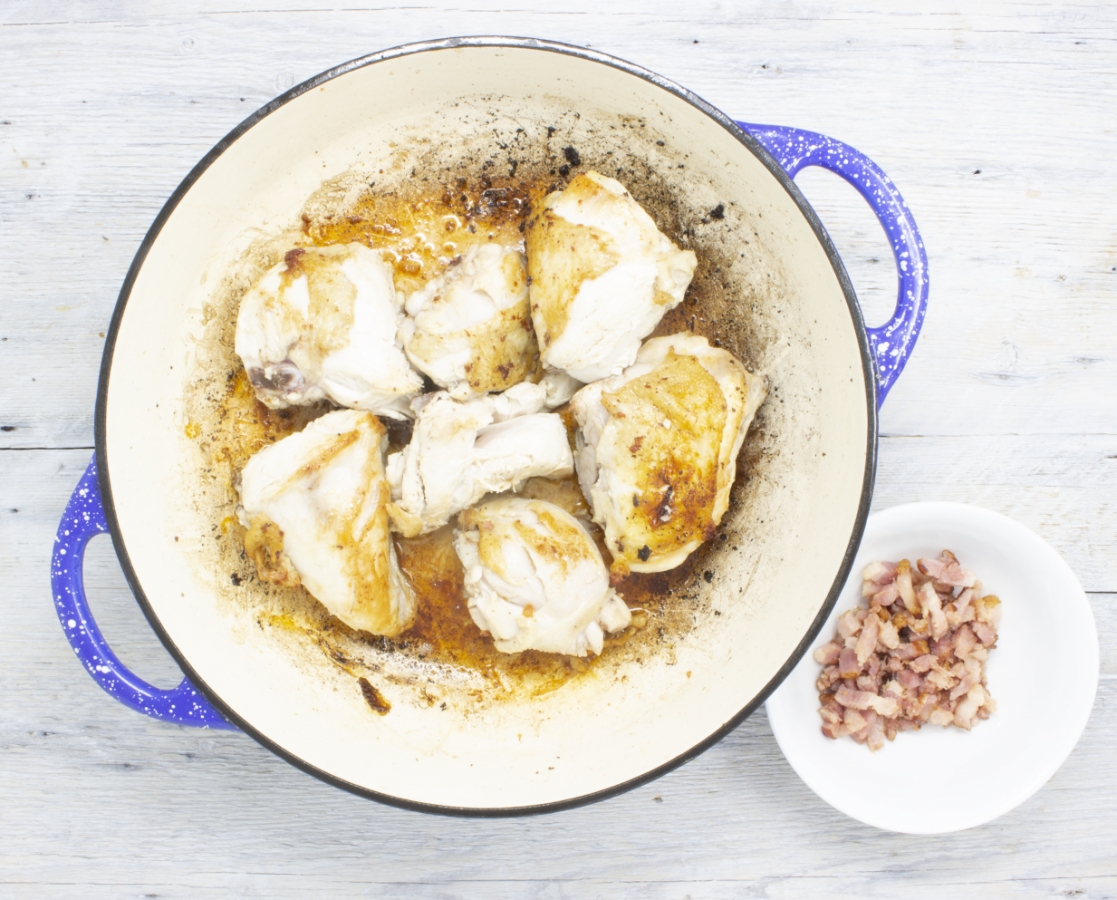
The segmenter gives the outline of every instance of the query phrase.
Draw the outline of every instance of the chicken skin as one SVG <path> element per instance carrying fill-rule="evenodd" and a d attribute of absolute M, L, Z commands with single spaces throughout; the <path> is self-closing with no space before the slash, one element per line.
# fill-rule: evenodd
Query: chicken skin
<path fill-rule="evenodd" d="M 460 528 L 455 534 L 455 549 L 465 569 L 465 588 L 470 614 L 479 628 L 490 633 L 498 650 L 513 654 L 530 649 L 580 656 L 601 653 L 605 634 L 625 629 L 631 620 L 631 612 L 609 584 L 609 574 L 594 541 L 577 519 L 554 503 L 514 497 L 494 498 L 460 515 Z"/>
<path fill-rule="evenodd" d="M 272 409 L 308 404 L 327 399 L 336 404 L 398 419 L 410 417 L 409 402 L 424 385 L 405 357 L 398 331 L 403 321 L 402 299 L 395 292 L 391 267 L 376 253 L 360 243 L 290 250 L 282 262 L 268 271 L 245 293 L 239 309 L 234 348 L 242 360 L 259 400 Z"/>
<path fill-rule="evenodd" d="M 400 329 L 406 353 L 412 364 L 457 399 L 504 390 L 527 379 L 538 367 L 538 351 L 531 322 L 524 257 L 518 250 L 488 242 L 472 249 L 407 300 L 405 308 L 408 316 Z"/>
<path fill-rule="evenodd" d="M 459 403 L 444 392 L 424 396 L 414 403 L 417 418 L 410 443 L 401 451 L 388 455 L 387 476 L 393 493 L 389 510 L 394 528 L 408 538 L 432 531 L 447 523 L 453 515 L 479 501 L 486 493 L 516 490 L 530 477 L 562 478 L 573 473 L 573 460 L 565 427 L 558 414 L 544 413 L 545 391 L 543 386 L 524 382 L 505 392 Z"/>
<path fill-rule="evenodd" d="M 563 371 L 584 384 L 619 373 L 635 360 L 641 342 L 656 326 L 664 314 L 681 302 L 698 264 L 694 252 L 680 249 L 658 230 L 653 220 L 619 182 L 592 172 L 576 176 L 564 191 L 549 194 L 528 221 L 525 232 L 531 313 L 545 368 Z"/>
<path fill-rule="evenodd" d="M 703 541 L 711 539 L 727 508 L 736 470 L 736 461 L 750 423 L 768 391 L 764 377 L 749 373 L 730 352 L 710 346 L 705 338 L 686 333 L 647 340 L 634 363 L 621 374 L 585 386 L 574 397 L 570 405 L 578 426 L 576 459 L 579 481 L 593 511 L 594 521 L 604 528 L 615 574 L 664 571 L 680 565 Z"/>
<path fill-rule="evenodd" d="M 387 506 L 390 491 L 382 469 L 387 440 L 385 428 L 376 417 L 364 411 L 338 410 L 316 419 L 303 430 L 262 449 L 251 458 L 241 473 L 239 517 L 247 529 L 244 548 L 255 562 L 261 580 L 291 586 L 303 585 L 327 610 L 351 628 L 391 637 L 407 629 L 414 619 L 416 603 L 412 588 L 400 569 L 389 529 Z"/>

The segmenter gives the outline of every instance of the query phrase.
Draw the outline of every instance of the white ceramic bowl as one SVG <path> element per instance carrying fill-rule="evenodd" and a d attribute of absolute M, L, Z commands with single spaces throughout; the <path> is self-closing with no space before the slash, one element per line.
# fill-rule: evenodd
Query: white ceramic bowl
<path fill-rule="evenodd" d="M 861 571 L 870 561 L 936 556 L 945 548 L 955 553 L 963 566 L 975 572 L 985 590 L 1003 600 L 998 642 L 987 663 L 987 685 L 998 705 L 995 714 L 969 731 L 927 725 L 918 732 L 902 733 L 876 754 L 848 739 L 830 740 L 821 733 L 815 682 L 822 669 L 809 652 L 768 700 L 765 708 L 778 743 L 797 774 L 825 801 L 855 819 L 885 830 L 915 834 L 945 833 L 981 825 L 1013 809 L 1043 787 L 1075 747 L 1090 714 L 1100 673 L 1096 626 L 1084 590 L 1059 554 L 1032 531 L 1000 514 L 969 505 L 939 502 L 902 505 L 871 515 L 850 578 L 810 651 L 832 639 L 841 613 L 860 604 Z"/>

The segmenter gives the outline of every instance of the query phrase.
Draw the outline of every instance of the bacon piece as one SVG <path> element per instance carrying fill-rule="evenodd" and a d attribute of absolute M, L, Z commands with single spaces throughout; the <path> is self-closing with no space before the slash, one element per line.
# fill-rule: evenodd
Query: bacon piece
<path fill-rule="evenodd" d="M 964 625 L 956 632 L 954 643 L 954 653 L 961 659 L 965 659 L 975 648 L 977 644 L 973 631 L 968 626 Z"/>
<path fill-rule="evenodd" d="M 871 562 L 865 568 L 862 573 L 862 580 L 866 582 L 872 582 L 881 585 L 889 583 L 894 578 L 897 571 L 897 564 L 889 562 Z"/>
<path fill-rule="evenodd" d="M 865 691 L 855 690 L 849 688 L 844 685 L 837 690 L 835 697 L 837 702 L 848 709 L 864 710 L 869 709 L 873 706 L 875 695 Z"/>
<path fill-rule="evenodd" d="M 843 721 L 846 728 L 851 732 L 859 732 L 866 728 L 867 724 L 865 719 L 857 709 L 851 708 L 847 708 L 844 713 L 844 717 Z"/>
<path fill-rule="evenodd" d="M 932 637 L 937 640 L 946 634 L 949 627 L 942 609 L 942 600 L 929 582 L 925 582 L 921 587 L 918 596 L 924 616 L 930 619 Z"/>
<path fill-rule="evenodd" d="M 859 666 L 864 666 L 875 650 L 879 633 L 879 619 L 874 615 L 867 618 L 859 636 L 854 649 Z"/>
<path fill-rule="evenodd" d="M 944 551 L 944 555 L 937 559 L 925 558 L 919 559 L 917 564 L 920 571 L 938 583 L 952 587 L 972 587 L 975 581 L 973 573 L 963 569 L 954 558 L 952 554 L 948 556 L 949 551 Z"/>
<path fill-rule="evenodd" d="M 849 610 L 840 616 L 838 624 L 838 632 L 842 639 L 847 639 L 857 634 L 861 629 L 862 625 L 862 621 L 857 615 L 857 610 Z"/>
<path fill-rule="evenodd" d="M 884 718 L 879 718 L 871 725 L 867 739 L 867 743 L 870 749 L 875 752 L 883 747 L 886 743 L 884 722 Z"/>
<path fill-rule="evenodd" d="M 831 665 L 837 662 L 842 648 L 841 644 L 835 641 L 831 641 L 826 644 L 816 649 L 813 654 L 815 661 L 825 666 Z"/>
<path fill-rule="evenodd" d="M 970 731 L 979 708 L 985 703 L 986 697 L 985 689 L 980 685 L 974 685 L 954 711 L 953 724 Z"/>
<path fill-rule="evenodd" d="M 904 669 L 898 673 L 897 679 L 904 689 L 911 691 L 918 691 L 922 686 L 922 680 L 916 672 L 910 669 Z"/>
<path fill-rule="evenodd" d="M 995 627 L 999 623 L 1000 617 L 1000 599 L 993 595 L 988 595 L 974 601 L 975 612 L 977 620 L 981 622 Z"/>
<path fill-rule="evenodd" d="M 873 607 L 886 607 L 890 606 L 900 598 L 899 591 L 895 584 L 890 584 L 871 596 L 871 602 Z"/>
<path fill-rule="evenodd" d="M 894 650 L 898 648 L 900 643 L 899 633 L 897 629 L 890 619 L 881 622 L 879 628 L 878 643 L 888 650 Z"/>
<path fill-rule="evenodd" d="M 911 613 L 920 613 L 920 607 L 915 595 L 912 580 L 911 567 L 909 561 L 905 559 L 898 564 L 897 569 L 896 585 L 906 609 Z"/>
<path fill-rule="evenodd" d="M 929 654 L 925 654 L 912 660 L 910 668 L 915 672 L 921 674 L 928 672 L 935 663 L 935 657 Z"/>
<path fill-rule="evenodd" d="M 967 695 L 979 680 L 980 676 L 971 672 L 965 674 L 957 684 L 951 689 L 949 697 L 953 701 L 964 695 Z"/>
<path fill-rule="evenodd" d="M 857 659 L 855 651 L 851 648 L 843 648 L 840 652 L 840 656 L 838 665 L 839 669 L 839 673 L 842 678 L 854 678 L 861 673 L 861 666 Z"/>
<path fill-rule="evenodd" d="M 997 639 L 997 633 L 994 628 L 982 621 L 977 621 L 973 623 L 973 633 L 977 638 L 981 644 L 987 647 L 992 647 L 995 643 Z"/>

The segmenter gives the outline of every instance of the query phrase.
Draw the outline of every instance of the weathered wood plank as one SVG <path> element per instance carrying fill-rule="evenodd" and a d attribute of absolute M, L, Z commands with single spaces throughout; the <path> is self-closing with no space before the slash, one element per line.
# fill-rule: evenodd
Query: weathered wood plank
<path fill-rule="evenodd" d="M 635 60 L 678 80 L 740 118 L 794 124 L 832 133 L 877 158 L 905 193 L 920 224 L 932 259 L 932 304 L 922 343 L 884 412 L 884 433 L 1113 433 L 1117 393 L 1111 390 L 1117 289 L 1117 213 L 1104 190 L 1081 190 L 1105 170 L 1114 148 L 1113 134 L 1102 127 L 1117 90 L 1110 55 L 1117 17 L 1111 6 L 991 5 L 980 14 L 955 10 L 853 11 L 823 2 L 775 17 L 710 3 L 681 11 L 668 3 L 647 4 L 640 14 L 617 3 L 515 12 L 445 6 L 438 15 L 409 8 L 368 10 L 242 9 L 236 4 L 209 4 L 197 15 L 173 7 L 12 4 L 6 7 L 0 78 L 19 89 L 5 95 L 0 199 L 9 228 L 21 238 L 0 246 L 0 262 L 8 275 L 0 331 L 12 377 L 0 384 L 0 420 L 18 430 L 0 434 L 3 447 L 88 445 L 100 339 L 132 253 L 163 201 L 204 152 L 245 115 L 294 82 L 363 52 L 445 31 L 532 33 L 594 46 Z M 878 231 L 857 198 L 809 172 L 802 180 L 842 248 L 874 322 L 882 319 L 892 299 L 891 272 Z M 56 415 L 36 416 L 48 402 Z"/>

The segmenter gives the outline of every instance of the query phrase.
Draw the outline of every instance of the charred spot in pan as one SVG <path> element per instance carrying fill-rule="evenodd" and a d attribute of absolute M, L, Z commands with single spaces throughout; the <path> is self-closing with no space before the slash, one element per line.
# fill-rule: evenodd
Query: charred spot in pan
<path fill-rule="evenodd" d="M 581 157 L 577 150 L 572 146 L 568 146 L 563 149 L 564 157 L 571 166 L 579 166 L 583 163 Z"/>
<path fill-rule="evenodd" d="M 286 252 L 284 256 L 284 261 L 286 268 L 285 272 L 294 274 L 300 270 L 301 266 L 301 261 L 306 252 L 304 248 L 295 248 Z M 304 215 L 304 221 L 309 221 Z"/>
<path fill-rule="evenodd" d="M 233 585 L 238 587 L 242 584 L 243 580 L 241 576 L 238 573 L 234 572 L 230 574 L 230 580 Z"/>
<path fill-rule="evenodd" d="M 358 684 L 362 694 L 367 704 L 373 711 L 382 716 L 387 714 L 391 709 L 391 705 L 377 688 L 370 683 L 364 676 L 358 678 Z"/>

